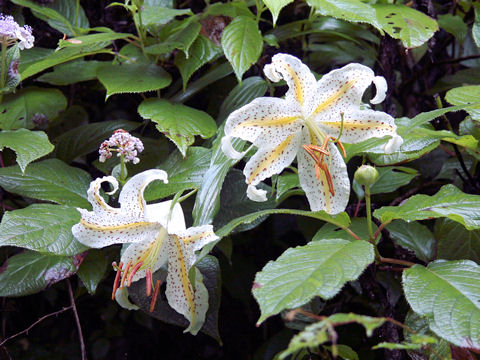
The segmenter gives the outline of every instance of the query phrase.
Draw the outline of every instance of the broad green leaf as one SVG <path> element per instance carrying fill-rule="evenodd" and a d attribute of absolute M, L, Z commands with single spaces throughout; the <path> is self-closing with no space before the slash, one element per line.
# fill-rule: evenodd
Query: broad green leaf
<path fill-rule="evenodd" d="M 220 342 L 220 336 L 218 330 L 218 314 L 221 296 L 220 269 L 217 258 L 211 256 L 207 256 L 200 261 L 196 266 L 202 275 L 204 284 L 208 291 L 209 303 L 209 307 L 206 315 L 206 319 L 202 329 L 200 331 L 210 336 Z M 188 322 L 183 315 L 178 313 L 170 307 L 167 301 L 163 296 L 159 296 L 154 310 L 151 314 L 149 311 L 151 301 L 151 297 L 145 296 L 145 278 L 131 284 L 129 291 L 130 296 L 134 302 L 136 304 L 149 315 L 164 322 L 182 327 L 184 328 L 188 326 Z M 157 278 L 163 281 L 166 279 L 166 271 L 161 269 L 152 275 L 155 282 Z"/>
<path fill-rule="evenodd" d="M 264 4 L 265 4 L 272 14 L 273 22 L 274 27 L 275 25 L 279 14 L 282 9 L 293 1 L 294 0 L 263 0 Z"/>
<path fill-rule="evenodd" d="M 438 15 L 438 23 L 439 27 L 450 33 L 455 36 L 456 39 L 462 44 L 468 32 L 468 28 L 467 24 L 463 21 L 462 17 L 458 15 L 446 14 Z"/>
<path fill-rule="evenodd" d="M 186 15 L 193 15 L 192 11 L 189 9 L 174 9 L 161 6 L 154 6 L 146 5 L 142 7 L 141 13 L 142 17 L 142 22 L 144 26 L 155 26 L 162 25 L 166 24 L 172 20 L 177 16 Z"/>
<path fill-rule="evenodd" d="M 439 79 L 434 85 L 427 93 L 428 94 L 432 95 L 440 92 L 449 90 L 453 88 L 468 85 L 478 85 L 480 81 L 479 67 L 474 67 L 466 69 L 460 70 L 451 75 L 447 75 Z"/>
<path fill-rule="evenodd" d="M 107 90 L 106 98 L 114 94 L 125 93 L 138 93 L 157 90 L 161 89 L 167 86 L 171 83 L 171 75 L 159 66 L 155 65 L 131 64 L 123 64 L 119 65 L 111 64 L 102 64 L 97 69 L 97 77 Z"/>
<path fill-rule="evenodd" d="M 476 2 L 472 2 L 475 10 L 475 16 L 474 23 L 472 27 L 472 36 L 475 43 L 479 48 L 480 46 L 480 4 Z"/>
<path fill-rule="evenodd" d="M 0 186 L 9 192 L 35 199 L 50 201 L 55 202 L 59 204 L 75 206 L 86 208 L 91 206 L 87 200 L 87 192 L 91 179 L 89 174 L 83 170 L 69 166 L 57 159 L 50 159 L 30 164 L 23 175 L 18 166 L 0 168 Z"/>
<path fill-rule="evenodd" d="M 307 0 L 308 4 L 316 9 L 316 12 L 321 15 L 332 17 L 352 22 L 356 22 L 367 23 L 381 30 L 381 26 L 376 16 L 375 9 L 370 5 L 359 0 Z"/>
<path fill-rule="evenodd" d="M 105 276 L 108 264 L 107 265 L 107 260 L 104 254 L 101 250 L 94 249 L 90 249 L 85 259 L 82 263 L 77 273 L 87 290 L 90 294 L 94 294 L 99 283 Z"/>
<path fill-rule="evenodd" d="M 223 31 L 221 41 L 222 46 L 226 57 L 232 66 L 239 81 L 241 81 L 243 74 L 249 69 L 252 64 L 256 63 L 261 54 L 263 46 L 263 39 L 256 22 L 251 18 L 244 16 L 237 16 Z"/>
<path fill-rule="evenodd" d="M 188 81 L 193 73 L 204 65 L 220 56 L 222 49 L 214 44 L 214 43 L 204 36 L 200 34 L 188 50 L 188 59 L 184 52 L 178 52 L 174 61 L 175 65 L 179 68 L 183 81 L 183 88 L 185 89 Z"/>
<path fill-rule="evenodd" d="M 76 37 L 63 40 L 62 38 L 59 42 L 57 49 L 67 48 L 65 47 L 79 48 L 87 46 L 96 45 L 104 47 L 110 46 L 114 40 L 125 39 L 131 36 L 131 34 L 125 33 L 118 33 L 111 31 L 107 32 L 104 32 L 86 35 Z"/>
<path fill-rule="evenodd" d="M 22 172 L 24 172 L 28 164 L 48 154 L 55 148 L 50 142 L 47 135 L 41 131 L 32 131 L 24 129 L 20 129 L 12 131 L 5 130 L 0 132 L 0 151 L 7 147 L 15 151 L 17 156 L 16 160 Z"/>
<path fill-rule="evenodd" d="M 424 195 L 417 195 L 413 196 L 407 201 L 399 206 L 385 206 L 375 211 L 374 216 L 382 221 L 382 223 L 389 222 L 395 219 L 401 219 L 407 221 L 421 220 L 426 219 L 443 217 L 447 217 L 462 224 L 469 230 L 480 228 L 480 195 L 475 195 L 465 194 L 453 185 L 444 185 L 438 193 L 432 196 Z"/>
<path fill-rule="evenodd" d="M 349 346 L 341 344 L 336 344 L 335 346 L 335 350 L 337 354 L 338 357 L 345 360 L 359 360 L 358 354 Z M 331 352 L 333 351 L 333 346 L 325 346 L 323 347 L 327 349 Z"/>
<path fill-rule="evenodd" d="M 464 86 L 455 88 L 448 91 L 445 96 L 446 101 L 447 101 L 453 105 L 463 105 L 478 104 L 480 97 L 480 85 L 474 85 L 470 86 Z M 475 106 L 464 109 L 475 119 L 480 121 L 480 106 Z"/>
<path fill-rule="evenodd" d="M 74 207 L 50 204 L 33 204 L 25 208 L 6 212 L 0 225 L 0 246 L 10 245 L 25 248 L 43 253 L 49 253 L 57 255 L 75 255 L 87 250 L 87 247 L 78 242 L 73 236 L 71 230 L 72 226 L 79 222 L 80 218 L 79 212 Z"/>
<path fill-rule="evenodd" d="M 407 6 L 399 4 L 377 4 L 372 5 L 376 11 L 377 19 L 381 26 L 381 28 L 394 38 L 401 40 L 404 46 L 408 48 L 418 47 L 430 39 L 438 29 L 438 25 L 435 20 L 422 13 Z"/>
<path fill-rule="evenodd" d="M 405 167 L 379 167 L 375 169 L 377 169 L 379 176 L 377 180 L 371 187 L 370 191 L 372 195 L 376 194 L 389 193 L 394 191 L 401 187 L 410 183 L 410 181 L 418 175 L 417 171 L 413 169 Z M 354 180 L 353 183 L 353 187 L 357 194 L 359 198 L 364 198 L 364 192 L 361 186 Z"/>
<path fill-rule="evenodd" d="M 403 272 L 402 281 L 406 298 L 412 308 L 417 313 L 426 316 L 431 330 L 441 337 L 460 347 L 468 347 L 480 349 L 480 266 L 469 260 L 451 261 L 438 260 L 431 263 L 426 267 L 419 265 L 415 265 Z"/>
<path fill-rule="evenodd" d="M 171 140 L 185 157 L 187 149 L 194 141 L 194 137 L 198 135 L 205 139 L 213 136 L 217 128 L 215 122 L 211 116 L 205 112 L 180 104 L 174 104 L 162 99 L 147 99 L 142 102 L 138 108 L 138 113 L 145 119 L 149 119 L 156 123 L 156 128 Z"/>
<path fill-rule="evenodd" d="M 184 158 L 178 150 L 170 155 L 167 160 L 157 167 L 169 173 L 168 184 L 158 181 L 151 183 L 145 190 L 144 196 L 147 201 L 161 199 L 176 193 L 176 192 L 191 189 L 198 189 L 201 185 L 205 173 L 209 167 L 211 156 L 211 150 L 201 147 L 189 147 Z"/>
<path fill-rule="evenodd" d="M 0 94 L 7 94 L 15 91 L 21 80 L 18 68 L 20 63 L 20 52 L 18 42 L 8 48 L 6 52 L 5 65 L 8 70 L 6 73 L 4 88 L 0 88 Z"/>
<path fill-rule="evenodd" d="M 440 219 L 436 221 L 434 231 L 435 237 L 438 242 L 437 249 L 437 259 L 455 260 L 468 259 L 480 264 L 480 230 L 466 230 L 464 226 L 448 219 Z"/>
<path fill-rule="evenodd" d="M 453 181 L 455 179 L 459 179 L 457 171 L 461 173 L 459 174 L 464 174 L 462 167 L 460 163 L 456 157 L 453 157 L 444 162 L 440 171 L 435 177 L 435 179 L 448 179 Z M 468 157 L 464 157 L 463 161 L 467 169 L 471 169 L 474 162 L 472 158 Z"/>
<path fill-rule="evenodd" d="M 89 61 L 85 61 L 83 59 L 75 61 L 59 65 L 54 67 L 53 72 L 46 73 L 37 78 L 37 81 L 45 82 L 50 84 L 63 86 L 89 80 L 93 80 L 97 78 L 96 72 L 99 65 L 103 63 L 103 62 L 93 60 Z"/>
<path fill-rule="evenodd" d="M 67 101 L 62 92 L 56 89 L 44 89 L 37 87 L 27 87 L 13 94 L 8 94 L 0 105 L 0 114 L 2 114 L 0 121 L 0 128 L 4 130 L 11 130 L 21 128 L 34 128 L 38 123 L 42 123 L 46 120 L 48 121 L 56 117 L 62 111 L 67 107 Z"/>
<path fill-rule="evenodd" d="M 331 239 L 329 240 L 312 242 L 304 246 L 288 249 L 275 261 L 271 261 L 255 276 L 255 285 L 252 292 L 260 307 L 261 313 L 258 323 L 262 322 L 268 317 L 276 314 L 285 309 L 292 309 L 303 305 L 315 296 L 319 296 L 325 299 L 329 299 L 336 295 L 348 281 L 357 279 L 369 264 L 374 261 L 374 250 L 372 245 L 364 241 L 357 241 L 353 242 L 342 239 Z"/>
<path fill-rule="evenodd" d="M 312 241 L 319 241 L 327 239 L 334 239 L 341 238 L 347 240 L 353 241 L 357 241 L 352 234 L 347 232 L 337 225 L 331 223 L 327 223 L 320 228 L 316 233 L 312 239 Z M 351 231 L 361 239 L 365 241 L 369 241 L 369 236 L 367 222 L 366 218 L 359 217 L 351 218 L 351 223 L 348 227 Z M 376 224 L 372 223 L 373 232 L 375 232 L 378 228 Z"/>
<path fill-rule="evenodd" d="M 276 200 L 279 201 L 283 195 L 287 194 L 290 190 L 298 188 L 300 188 L 300 186 L 298 174 L 292 173 L 288 173 L 280 175 L 277 177 L 276 188 Z"/>
<path fill-rule="evenodd" d="M 248 3 L 243 1 L 234 1 L 225 3 L 218 2 L 210 4 L 205 10 L 203 14 L 205 17 L 214 15 L 212 16 L 224 15 L 233 18 L 240 16 L 246 16 L 255 19 L 255 15 L 250 11 L 248 7 Z"/>
<path fill-rule="evenodd" d="M 113 121 L 105 121 L 97 123 L 92 123 L 79 126 L 62 134 L 54 140 L 56 147 L 55 154 L 57 158 L 68 163 L 72 162 L 76 158 L 98 150 L 101 143 L 110 137 L 115 130 L 120 129 L 130 131 L 141 125 L 138 123 L 122 120 L 115 120 Z"/>
<path fill-rule="evenodd" d="M 70 277 L 76 270 L 71 257 L 60 256 L 56 255 L 41 254 L 34 251 L 26 251 L 11 257 L 7 260 L 3 270 L 0 274 L 0 296 L 23 296 L 33 294 L 66 278 Z"/>
<path fill-rule="evenodd" d="M 413 251 L 417 257 L 419 259 L 425 262 L 432 260 L 435 254 L 435 248 L 436 242 L 434 237 L 430 230 L 425 226 L 417 222 L 406 223 L 406 222 L 399 220 L 395 220 L 386 227 L 390 234 L 390 236 L 396 244 Z"/>
<path fill-rule="evenodd" d="M 211 223 L 218 210 L 220 205 L 220 201 L 219 197 L 223 182 L 231 166 L 235 165 L 235 161 L 226 157 L 221 149 L 221 138 L 224 134 L 222 125 L 217 132 L 217 136 L 212 147 L 212 158 L 210 163 L 210 167 L 205 174 L 203 181 L 197 196 L 193 211 L 194 224 L 197 225 Z M 251 77 L 246 79 L 232 90 L 225 100 L 220 108 L 218 117 L 219 123 L 224 121 L 230 113 L 265 93 L 267 86 L 266 82 L 262 78 L 256 77 Z M 244 145 L 244 141 L 235 138 L 232 142 L 234 146 Z"/>
<path fill-rule="evenodd" d="M 385 322 L 385 318 L 378 318 L 350 313 L 346 314 L 342 313 L 337 313 L 319 322 L 309 325 L 301 332 L 293 337 L 289 344 L 288 348 L 279 354 L 279 359 L 284 359 L 302 349 L 309 348 L 314 348 L 326 342 L 331 340 L 330 335 L 330 330 L 337 326 L 353 323 L 359 323 L 365 327 L 368 336 L 372 335 L 373 330 L 379 327 Z"/>
<path fill-rule="evenodd" d="M 198 36 L 201 29 L 201 25 L 197 22 L 188 24 L 186 27 L 181 28 L 172 35 L 156 44 L 151 45 L 145 48 L 145 53 L 153 55 L 159 55 L 171 52 L 176 49 L 182 50 L 185 56 L 188 58 L 190 48 Z"/>

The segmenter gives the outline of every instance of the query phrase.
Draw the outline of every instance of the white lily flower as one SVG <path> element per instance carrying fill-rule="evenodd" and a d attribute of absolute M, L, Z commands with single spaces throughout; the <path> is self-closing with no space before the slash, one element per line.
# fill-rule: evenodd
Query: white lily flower
<path fill-rule="evenodd" d="M 147 284 L 146 294 L 150 296 L 153 288 L 152 312 L 161 284 L 152 285 L 152 274 L 166 263 L 168 264 L 166 295 L 169 305 L 188 319 L 191 325 L 186 330 L 195 335 L 203 325 L 208 307 L 208 293 L 204 285 L 197 281 L 193 286 L 188 276 L 190 270 L 197 258 L 195 252 L 207 244 L 218 239 L 211 225 L 186 228 L 182 208 L 178 203 L 171 209 L 171 200 L 155 204 L 146 204 L 143 195 L 144 190 L 151 181 L 158 180 L 167 183 L 167 173 L 161 170 L 152 169 L 133 176 L 124 186 L 119 195 L 120 208 L 111 208 L 99 194 L 102 182 L 109 182 L 114 188 L 114 193 L 118 186 L 118 182 L 114 177 L 108 176 L 94 180 L 90 185 L 88 192 L 88 199 L 94 210 L 78 209 L 82 216 L 80 222 L 72 227 L 73 234 L 81 243 L 94 248 L 100 248 L 115 244 L 129 244 L 122 255 L 120 264 L 117 268 L 117 275 L 112 296 L 124 307 L 131 308 L 124 287 L 146 276 Z"/>
<path fill-rule="evenodd" d="M 289 88 L 284 99 L 260 97 L 230 114 L 225 124 L 226 145 L 233 136 L 252 142 L 258 149 L 245 166 L 244 172 L 248 186 L 247 196 L 254 201 L 264 201 L 267 197 L 258 195 L 255 186 L 265 179 L 279 173 L 297 157 L 300 183 L 305 192 L 313 211 L 325 210 L 332 215 L 343 211 L 348 203 L 350 188 L 345 162 L 336 145 L 343 151 L 343 147 L 338 140 L 347 143 L 357 143 L 372 137 L 382 137 L 388 135 L 395 137 L 395 146 L 400 143 L 393 117 L 383 112 L 360 108 L 364 91 L 373 83 L 377 91 L 371 102 L 376 104 L 384 100 L 387 87 L 385 79 L 375 75 L 371 69 L 363 65 L 354 63 L 326 74 L 317 82 L 310 69 L 297 58 L 287 54 L 277 54 L 272 59 L 272 63 L 265 66 L 264 73 L 273 83 L 285 79 Z M 233 158 L 233 153 L 225 144 L 222 148 L 226 155 Z M 236 152 L 236 158 L 241 153 Z"/>

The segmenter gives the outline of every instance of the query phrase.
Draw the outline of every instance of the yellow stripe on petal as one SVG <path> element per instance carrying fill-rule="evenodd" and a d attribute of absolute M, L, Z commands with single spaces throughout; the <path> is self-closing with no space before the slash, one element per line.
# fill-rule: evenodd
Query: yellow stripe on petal
<path fill-rule="evenodd" d="M 281 117 L 264 120 L 258 121 L 253 120 L 249 121 L 246 121 L 236 126 L 233 131 L 237 130 L 238 129 L 252 126 L 255 127 L 260 127 L 262 128 L 267 127 L 271 127 L 289 125 L 297 121 L 298 120 L 298 116 L 291 116 L 289 117 Z"/>
<path fill-rule="evenodd" d="M 395 129 L 392 125 L 384 123 L 373 122 L 367 123 L 349 120 L 348 122 L 344 121 L 343 126 L 344 130 L 372 130 L 370 129 L 380 130 L 395 131 Z M 328 126 L 334 128 L 341 128 L 341 121 L 322 121 L 322 125 Z"/>
<path fill-rule="evenodd" d="M 189 236 L 181 236 L 182 241 L 186 244 L 189 244 L 194 242 L 202 238 L 205 238 L 216 235 L 211 231 L 207 231 L 205 232 Z"/>
<path fill-rule="evenodd" d="M 347 82 L 343 85 L 333 94 L 321 103 L 315 110 L 313 114 L 313 115 L 317 114 L 333 104 L 337 101 L 344 95 L 346 94 L 348 90 L 352 88 L 355 84 L 357 80 L 356 79 L 352 79 Z"/>
<path fill-rule="evenodd" d="M 285 68 L 294 82 L 294 90 L 298 101 L 303 107 L 304 101 L 303 93 L 304 87 L 305 87 L 300 78 L 298 74 L 289 66 L 285 64 Z"/>
<path fill-rule="evenodd" d="M 182 286 L 182 290 L 190 308 L 190 313 L 192 317 L 189 322 L 194 322 L 195 312 L 195 308 L 194 295 L 192 287 L 190 281 L 188 277 L 188 273 L 182 247 L 179 240 L 176 236 L 172 236 L 173 241 L 176 248 L 178 258 L 175 260 L 178 261 L 178 266 L 180 271 L 180 275 Z M 168 269 L 168 271 L 175 271 L 172 269 Z"/>
<path fill-rule="evenodd" d="M 253 181 L 261 172 L 265 170 L 281 155 L 282 155 L 285 150 L 290 144 L 294 138 L 295 134 L 289 136 L 281 143 L 260 162 L 258 164 L 256 168 L 252 172 L 249 177 L 248 182 L 250 185 Z"/>
<path fill-rule="evenodd" d="M 320 169 L 320 178 L 321 184 L 323 189 L 322 189 L 325 200 L 325 211 L 328 213 L 332 212 L 331 211 L 331 203 L 330 190 L 328 186 L 328 183 L 326 175 L 324 171 Z"/>
<path fill-rule="evenodd" d="M 85 228 L 93 230 L 106 231 L 114 231 L 118 230 L 129 229 L 137 227 L 143 227 L 155 225 L 150 222 L 134 222 L 125 224 L 115 225 L 100 225 L 92 223 L 89 222 L 82 218 L 80 222 Z"/>

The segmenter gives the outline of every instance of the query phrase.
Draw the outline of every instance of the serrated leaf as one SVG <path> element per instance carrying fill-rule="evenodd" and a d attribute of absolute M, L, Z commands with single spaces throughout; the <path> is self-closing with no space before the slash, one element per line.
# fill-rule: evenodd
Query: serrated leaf
<path fill-rule="evenodd" d="M 58 255 L 75 255 L 87 250 L 87 247 L 78 242 L 73 236 L 71 230 L 72 226 L 79 222 L 80 218 L 79 212 L 73 207 L 49 204 L 33 204 L 25 208 L 6 212 L 0 225 L 0 246 L 6 246 L 8 245 L 25 248 L 43 253 L 48 253 Z"/>
<path fill-rule="evenodd" d="M 378 29 L 382 29 L 377 17 L 374 8 L 370 5 L 359 0 L 307 0 L 308 4 L 316 9 L 317 13 L 322 15 L 336 18 L 352 22 L 358 22 L 371 24 Z"/>
<path fill-rule="evenodd" d="M 43 290 L 44 288 L 71 276 L 76 269 L 72 261 L 72 257 L 42 254 L 32 251 L 26 251 L 17 255 L 10 257 L 2 267 L 4 267 L 3 272 L 0 273 L 0 296 L 23 296 L 32 294 Z"/>
<path fill-rule="evenodd" d="M 218 313 L 221 299 L 220 272 L 218 261 L 214 256 L 207 256 L 200 261 L 196 266 L 203 276 L 203 282 L 208 291 L 209 301 L 209 307 L 206 316 L 205 323 L 200 331 L 212 337 L 220 342 L 220 336 L 218 330 Z M 188 327 L 188 320 L 170 307 L 166 299 L 159 295 L 154 311 L 150 314 L 149 310 L 151 301 L 151 297 L 145 296 L 145 278 L 132 284 L 129 289 L 129 293 L 133 301 L 144 311 L 149 315 L 164 322 L 182 327 Z M 160 270 L 154 274 L 154 278 L 166 279 L 166 271 Z"/>
<path fill-rule="evenodd" d="M 23 175 L 18 166 L 0 168 L 0 186 L 9 192 L 35 199 L 50 201 L 60 204 L 89 208 L 90 204 L 87 200 L 87 190 L 91 181 L 90 175 L 83 170 L 69 166 L 57 159 L 49 159 L 31 164 L 30 164 Z"/>
<path fill-rule="evenodd" d="M 480 230 L 466 230 L 465 227 L 458 223 L 447 219 L 440 219 L 436 221 L 434 230 L 435 238 L 438 242 L 437 249 L 437 259 L 455 260 L 466 259 L 480 263 Z"/>
<path fill-rule="evenodd" d="M 453 185 L 444 185 L 438 193 L 432 196 L 424 195 L 416 195 L 411 198 L 400 206 L 386 206 L 376 210 L 373 215 L 383 222 L 389 222 L 395 219 L 401 219 L 407 221 L 421 220 L 432 218 L 447 217 L 462 224 L 468 229 L 475 229 L 480 228 L 480 195 L 475 195 L 465 194 Z"/>
<path fill-rule="evenodd" d="M 371 6 L 376 10 L 377 19 L 380 24 L 382 29 L 395 39 L 401 40 L 404 46 L 408 48 L 418 47 L 430 39 L 438 29 L 438 25 L 435 20 L 424 14 L 407 6 L 399 4 L 375 4 Z"/>
<path fill-rule="evenodd" d="M 410 183 L 410 181 L 418 175 L 417 171 L 413 169 L 404 167 L 378 167 L 377 171 L 379 175 L 377 181 L 371 186 L 370 191 L 372 195 L 376 194 L 389 193 L 394 191 L 401 187 Z M 362 187 L 354 179 L 353 183 L 353 187 L 357 194 L 359 198 L 363 198 L 364 194 Z"/>
<path fill-rule="evenodd" d="M 313 348 L 322 344 L 330 340 L 330 329 L 336 326 L 352 323 L 359 323 L 365 327 L 368 336 L 372 335 L 373 330 L 380 326 L 385 322 L 385 318 L 377 318 L 349 313 L 350 314 L 337 313 L 319 322 L 309 325 L 301 332 L 293 337 L 286 350 L 279 354 L 279 359 L 284 359 L 288 356 L 293 354 L 302 349 L 307 348 Z"/>
<path fill-rule="evenodd" d="M 463 105 L 478 104 L 480 97 L 480 85 L 472 85 L 470 86 L 464 86 L 455 88 L 448 91 L 445 96 L 446 101 L 453 105 Z M 468 107 L 465 109 L 475 120 L 480 120 L 480 105 L 475 107 Z"/>
<path fill-rule="evenodd" d="M 480 349 L 480 266 L 471 261 L 447 261 L 439 260 L 431 263 L 426 267 L 419 265 L 415 265 L 403 272 L 402 280 L 405 294 L 407 300 L 414 311 L 427 317 L 430 329 L 439 336 L 458 346 Z"/>
<path fill-rule="evenodd" d="M 210 163 L 210 167 L 205 174 L 203 181 L 197 196 L 192 215 L 193 215 L 195 225 L 206 224 L 211 222 L 218 211 L 220 205 L 220 201 L 219 197 L 223 182 L 231 166 L 235 165 L 235 161 L 226 157 L 221 149 L 221 137 L 223 137 L 223 125 L 217 130 L 217 136 L 212 147 L 212 158 Z M 232 90 L 222 104 L 219 111 L 219 122 L 224 122 L 228 115 L 235 110 L 248 103 L 257 97 L 263 95 L 268 87 L 266 83 L 261 77 L 251 77 L 246 79 Z M 237 139 L 232 140 L 233 146 L 238 146 L 245 143 L 243 140 Z"/>
<path fill-rule="evenodd" d="M 188 58 L 190 48 L 199 34 L 201 29 L 201 25 L 197 22 L 193 22 L 184 27 L 182 27 L 172 35 L 156 44 L 151 45 L 145 48 L 145 53 L 153 55 L 159 55 L 171 52 L 176 49 L 179 49 L 183 51 L 184 55 Z"/>
<path fill-rule="evenodd" d="M 73 84 L 84 81 L 92 80 L 97 78 L 96 72 L 99 65 L 104 62 L 92 60 L 88 61 L 81 59 L 80 60 L 74 61 L 64 64 L 59 65 L 54 67 L 53 72 L 46 73 L 37 78 L 37 81 L 48 83 L 52 85 L 58 85 L 63 86 Z"/>
<path fill-rule="evenodd" d="M 104 277 L 108 266 L 106 258 L 101 250 L 94 249 L 90 249 L 85 259 L 82 263 L 77 273 L 82 282 L 85 286 L 87 290 L 90 294 L 94 294 L 99 283 Z"/>
<path fill-rule="evenodd" d="M 296 308 L 306 303 L 315 296 L 319 296 L 325 299 L 330 299 L 340 291 L 346 282 L 357 279 L 369 264 L 374 261 L 374 250 L 372 245 L 364 241 L 357 241 L 353 242 L 342 239 L 331 239 L 329 240 L 312 242 L 304 246 L 288 249 L 275 261 L 270 261 L 255 277 L 255 287 L 252 292 L 260 307 L 261 313 L 258 323 L 262 322 L 270 316 L 277 314 L 282 310 Z"/>
<path fill-rule="evenodd" d="M 273 22 L 274 27 L 275 25 L 279 14 L 282 9 L 289 4 L 293 2 L 293 0 L 263 0 L 264 4 L 265 4 L 272 14 Z"/>
<path fill-rule="evenodd" d="M 166 135 L 177 147 L 184 157 L 188 147 L 194 142 L 194 138 L 197 134 L 203 138 L 208 138 L 214 135 L 217 128 L 215 122 L 211 116 L 204 112 L 181 104 L 174 104 L 162 99 L 145 99 L 138 108 L 138 112 L 144 119 L 150 119 L 155 123 L 158 130 Z"/>
<path fill-rule="evenodd" d="M 168 183 L 159 182 L 154 182 L 145 189 L 144 198 L 148 201 L 164 198 L 180 191 L 199 188 L 202 182 L 205 173 L 209 167 L 211 156 L 211 150 L 201 147 L 190 147 L 187 152 L 184 158 L 178 150 L 170 155 L 167 160 L 157 167 L 169 173 Z"/>
<path fill-rule="evenodd" d="M 222 46 L 226 57 L 232 66 L 236 75 L 238 80 L 241 81 L 243 74 L 257 61 L 261 54 L 263 46 L 263 39 L 255 20 L 245 16 L 237 16 L 223 31 L 221 41 Z"/>
<path fill-rule="evenodd" d="M 389 224 L 386 228 L 389 232 L 391 237 L 396 244 L 413 251 L 417 257 L 419 259 L 425 262 L 428 262 L 433 259 L 435 252 L 435 248 L 436 242 L 434 237 L 430 230 L 427 227 L 416 222 L 407 223 L 400 220 L 396 220 Z"/>
<path fill-rule="evenodd" d="M 24 172 L 28 164 L 48 154 L 55 148 L 50 142 L 47 135 L 41 131 L 31 131 L 24 129 L 17 129 L 19 130 L 9 131 L 5 130 L 0 132 L 0 151 L 7 147 L 15 151 L 17 156 L 16 160 L 22 172 Z"/>
<path fill-rule="evenodd" d="M 50 89 L 35 87 L 27 87 L 13 94 L 8 94 L 0 105 L 0 114 L 2 114 L 0 121 L 0 129 L 6 130 L 10 130 L 22 128 L 26 128 L 30 129 L 36 126 L 35 122 L 54 119 L 61 111 L 66 110 L 67 101 L 62 92 L 57 89 Z"/>
<path fill-rule="evenodd" d="M 188 50 L 188 59 L 184 52 L 178 52 L 173 63 L 179 68 L 183 82 L 183 88 L 185 89 L 188 81 L 193 73 L 206 64 L 214 60 L 222 53 L 222 49 L 215 44 L 203 35 L 199 35 Z"/>
<path fill-rule="evenodd" d="M 168 86 L 171 82 L 171 75 L 159 66 L 153 64 L 149 65 L 139 64 L 124 64 L 119 65 L 113 64 L 102 64 L 97 69 L 97 76 L 100 81 L 105 87 L 107 91 L 106 98 L 114 94 L 123 93 L 137 93 L 158 90 Z"/>
<path fill-rule="evenodd" d="M 98 151 L 99 147 L 102 142 L 110 137 L 115 130 L 120 129 L 131 131 L 142 124 L 123 120 L 115 120 L 113 121 L 105 121 L 97 123 L 92 123 L 79 126 L 62 134 L 54 140 L 56 147 L 55 154 L 57 158 L 68 163 L 72 162 L 76 158 L 87 154 L 94 151 Z"/>

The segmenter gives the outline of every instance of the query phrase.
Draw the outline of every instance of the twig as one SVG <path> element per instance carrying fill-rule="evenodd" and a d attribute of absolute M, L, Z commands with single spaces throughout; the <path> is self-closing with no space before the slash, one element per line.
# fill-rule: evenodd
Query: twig
<path fill-rule="evenodd" d="M 414 263 L 409 261 L 397 259 L 381 257 L 380 258 L 379 260 L 382 262 L 395 264 L 402 265 L 410 267 L 416 264 Z"/>
<path fill-rule="evenodd" d="M 478 55 L 473 55 L 461 57 L 453 59 L 448 59 L 434 62 L 433 64 L 436 65 L 444 64 L 455 63 L 473 59 L 476 59 L 480 58 L 480 55 L 476 54 Z"/>
<path fill-rule="evenodd" d="M 75 318 L 78 331 L 79 339 L 80 343 L 81 353 L 82 360 L 87 360 L 85 344 L 84 343 L 83 335 L 79 317 L 74 299 L 71 283 L 69 279 L 66 280 L 72 309 L 74 313 Z"/>
<path fill-rule="evenodd" d="M 35 322 L 32 324 L 27 328 L 3 340 L 0 344 L 0 346 L 2 346 L 7 342 L 12 339 L 29 331 L 35 326 L 39 323 L 48 318 L 59 314 L 69 310 L 72 309 L 72 306 L 68 306 L 70 307 L 65 307 L 60 310 L 53 313 L 48 314 L 40 318 Z"/>

